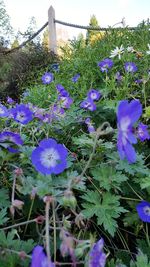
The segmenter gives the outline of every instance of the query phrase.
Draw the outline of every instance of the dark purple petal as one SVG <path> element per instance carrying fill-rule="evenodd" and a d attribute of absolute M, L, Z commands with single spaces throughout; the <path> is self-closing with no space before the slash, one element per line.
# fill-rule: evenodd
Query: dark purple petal
<path fill-rule="evenodd" d="M 94 244 L 89 254 L 89 263 L 88 267 L 104 267 L 106 263 L 106 256 L 104 252 L 103 251 L 104 242 L 102 238 L 98 241 L 98 242 Z"/>
<path fill-rule="evenodd" d="M 38 245 L 39 246 L 37 246 L 33 249 L 32 256 L 32 260 L 31 267 L 40 267 L 42 266 L 42 262 L 45 261 L 46 256 L 44 252 L 43 251 L 43 247 Z"/>
<path fill-rule="evenodd" d="M 122 138 L 122 134 L 121 130 L 118 134 L 117 145 L 119 155 L 122 160 L 125 158 L 124 146 L 123 145 Z"/>
<path fill-rule="evenodd" d="M 137 121 L 140 117 L 142 114 L 142 106 L 139 100 L 132 100 L 129 104 L 128 109 L 128 113 L 130 116 L 131 122 L 133 123 L 137 122 Z"/>
<path fill-rule="evenodd" d="M 120 122 L 122 118 L 128 115 L 128 101 L 126 100 L 121 100 L 123 101 L 119 101 L 118 109 L 117 112 L 117 116 L 118 122 Z"/>
<path fill-rule="evenodd" d="M 124 144 L 124 151 L 127 159 L 129 163 L 135 163 L 136 159 L 136 153 L 134 148 L 128 141 L 125 146 Z"/>
<path fill-rule="evenodd" d="M 129 130 L 127 138 L 130 143 L 135 144 L 137 143 L 137 139 L 134 134 L 130 131 Z"/>
<path fill-rule="evenodd" d="M 31 266 L 29 267 L 55 267 L 55 264 L 50 261 L 50 263 L 47 258 L 47 257 L 44 252 L 43 249 L 43 247 L 39 245 L 37 245 L 33 250 L 32 255 L 32 259 Z"/>

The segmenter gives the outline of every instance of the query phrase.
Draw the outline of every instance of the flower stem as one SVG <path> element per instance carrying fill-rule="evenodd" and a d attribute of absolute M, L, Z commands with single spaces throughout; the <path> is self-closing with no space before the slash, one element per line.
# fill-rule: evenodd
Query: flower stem
<path fill-rule="evenodd" d="M 92 152 L 87 163 L 82 172 L 79 176 L 78 178 L 81 178 L 85 173 L 87 169 L 88 169 L 93 157 L 95 153 L 97 142 L 100 136 L 105 135 L 106 135 L 110 132 L 106 130 L 108 129 L 105 130 L 104 128 L 106 127 L 110 128 L 110 124 L 107 122 L 105 122 L 97 129 L 95 138 Z"/>
<path fill-rule="evenodd" d="M 35 197 L 34 199 L 33 197 L 31 204 L 28 216 L 27 221 L 29 221 L 31 214 L 34 202 Z M 27 230 L 28 224 L 28 223 L 27 223 L 24 230 L 24 237 Z"/>
<path fill-rule="evenodd" d="M 150 242 L 148 230 L 148 224 L 146 222 L 146 237 L 149 248 L 150 248 Z"/>
<path fill-rule="evenodd" d="M 15 192 L 16 180 L 16 175 L 14 175 L 13 183 L 12 190 L 11 200 L 12 204 L 13 204 L 15 196 Z"/>
<path fill-rule="evenodd" d="M 46 202 L 45 212 L 46 226 L 46 231 L 45 235 L 46 243 L 46 250 L 48 261 L 49 262 L 51 262 L 50 249 L 50 245 L 49 230 L 49 213 L 50 205 L 50 201 L 49 198 Z"/>
<path fill-rule="evenodd" d="M 57 248 L 56 243 L 56 225 L 55 210 L 55 206 L 54 199 L 52 203 L 53 217 L 53 228 L 54 242 L 54 261 L 56 261 L 56 252 Z"/>
<path fill-rule="evenodd" d="M 36 219 L 31 219 L 33 220 L 30 220 L 16 224 L 6 227 L 2 228 L 0 228 L 0 232 L 2 230 L 7 230 L 13 228 L 14 228 L 27 224 L 34 222 L 36 222 Z"/>

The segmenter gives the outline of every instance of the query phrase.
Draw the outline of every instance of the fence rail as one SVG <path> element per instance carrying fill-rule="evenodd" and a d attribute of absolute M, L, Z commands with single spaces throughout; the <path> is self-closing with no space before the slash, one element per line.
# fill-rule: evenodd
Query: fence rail
<path fill-rule="evenodd" d="M 55 19 L 55 11 L 53 7 L 51 5 L 48 11 L 48 21 L 35 33 L 25 41 L 17 47 L 15 47 L 15 48 L 3 51 L 0 51 L 0 53 L 5 54 L 9 54 L 21 48 L 31 41 L 38 35 L 48 26 L 49 30 L 49 50 L 55 54 L 57 54 L 57 42 L 56 27 L 56 23 L 59 24 L 66 26 L 71 27 L 88 30 L 103 31 L 122 30 L 120 29 L 126 28 L 124 19 L 122 19 L 122 21 L 118 23 L 117 23 L 111 27 L 100 27 L 86 26 L 64 22 L 60 20 Z M 137 29 L 137 27 L 127 27 L 128 30 L 133 30 Z M 118 24 L 122 24 L 123 27 L 117 27 L 113 28 L 113 27 Z M 150 25 L 149 20 L 148 21 L 148 25 Z"/>

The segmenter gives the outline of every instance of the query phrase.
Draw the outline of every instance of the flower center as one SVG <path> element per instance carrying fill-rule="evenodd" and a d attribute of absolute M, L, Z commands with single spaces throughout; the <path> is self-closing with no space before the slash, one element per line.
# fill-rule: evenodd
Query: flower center
<path fill-rule="evenodd" d="M 49 148 L 47 149 L 46 149 L 42 152 L 40 157 L 41 163 L 43 166 L 47 168 L 54 167 L 57 165 L 58 161 L 59 159 L 60 161 L 60 157 L 57 151 L 53 148 Z"/>
<path fill-rule="evenodd" d="M 51 77 L 50 76 L 46 76 L 45 79 L 46 82 L 50 82 L 51 81 Z"/>
<path fill-rule="evenodd" d="M 144 135 L 144 131 L 141 129 L 139 129 L 138 132 L 139 136 L 143 137 Z"/>
<path fill-rule="evenodd" d="M 92 92 L 94 93 L 91 93 L 91 97 L 93 100 L 97 98 L 97 97 L 96 93 Z"/>
<path fill-rule="evenodd" d="M 143 209 L 145 214 L 148 216 L 150 216 L 150 207 L 149 206 L 145 206 Z"/>
<path fill-rule="evenodd" d="M 25 113 L 23 112 L 18 112 L 16 118 L 17 120 L 23 122 L 25 119 Z"/>
<path fill-rule="evenodd" d="M 127 67 L 128 72 L 132 72 L 133 70 L 133 66 L 129 65 Z"/>

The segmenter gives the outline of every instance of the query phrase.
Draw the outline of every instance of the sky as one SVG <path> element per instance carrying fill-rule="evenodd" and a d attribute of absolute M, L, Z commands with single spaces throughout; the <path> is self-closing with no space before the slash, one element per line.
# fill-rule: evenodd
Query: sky
<path fill-rule="evenodd" d="M 23 32 L 27 29 L 31 17 L 34 16 L 36 20 L 37 24 L 37 29 L 44 25 L 48 18 L 48 10 L 51 5 L 55 8 L 55 18 L 59 20 L 76 24 L 85 25 L 89 24 L 90 17 L 94 14 L 96 17 L 101 27 L 113 26 L 114 24 L 120 22 L 124 16 L 125 18 L 126 25 L 135 26 L 139 23 L 144 19 L 150 18 L 150 0 L 4 0 L 7 12 L 11 19 L 11 24 L 16 31 L 19 30 Z M 61 28 L 66 30 L 71 38 L 77 35 L 81 30 L 69 27 L 61 26 L 57 24 L 57 27 Z M 82 30 L 83 34 L 87 31 Z"/>

